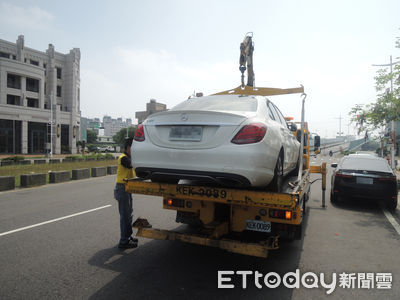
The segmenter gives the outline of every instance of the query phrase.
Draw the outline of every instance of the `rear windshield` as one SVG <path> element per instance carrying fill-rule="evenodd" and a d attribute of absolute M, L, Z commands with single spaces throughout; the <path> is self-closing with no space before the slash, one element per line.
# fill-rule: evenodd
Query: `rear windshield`
<path fill-rule="evenodd" d="M 195 98 L 189 99 L 179 104 L 170 110 L 193 110 L 216 111 L 234 111 L 255 112 L 257 109 L 257 101 L 255 98 L 247 97 L 203 97 L 199 98 Z"/>
<path fill-rule="evenodd" d="M 341 169 L 352 170 L 366 170 L 382 172 L 391 172 L 391 170 L 387 162 L 384 160 L 373 158 L 375 159 L 367 158 L 355 158 L 347 157 L 349 158 L 345 158 L 342 162 Z"/>

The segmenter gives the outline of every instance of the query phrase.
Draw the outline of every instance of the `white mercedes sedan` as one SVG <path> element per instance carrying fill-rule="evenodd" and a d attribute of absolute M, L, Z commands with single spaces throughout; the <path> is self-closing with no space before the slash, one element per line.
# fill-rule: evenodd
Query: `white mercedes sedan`
<path fill-rule="evenodd" d="M 209 181 L 225 186 L 238 187 L 265 187 L 269 185 L 274 191 L 280 191 L 283 177 L 298 167 L 300 144 L 289 129 L 281 112 L 269 99 L 259 96 L 225 95 L 217 95 L 188 99 L 168 111 L 151 115 L 141 124 L 137 128 L 131 149 L 133 167 L 138 177 L 149 179 L 155 182 L 164 182 L 175 183 L 182 179 Z"/>

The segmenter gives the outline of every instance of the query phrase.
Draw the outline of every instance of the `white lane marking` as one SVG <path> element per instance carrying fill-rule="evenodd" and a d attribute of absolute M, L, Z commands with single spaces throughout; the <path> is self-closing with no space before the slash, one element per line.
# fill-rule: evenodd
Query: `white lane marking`
<path fill-rule="evenodd" d="M 382 209 L 386 217 L 392 225 L 399 235 L 400 235 L 400 226 L 390 212 L 385 209 Z"/>
<path fill-rule="evenodd" d="M 111 205 L 106 205 L 101 207 L 100 207 L 77 213 L 70 215 L 58 218 L 43 222 L 28 226 L 5 232 L 1 233 L 0 232 L 0 236 L 2 236 L 25 230 L 40 226 L 51 223 L 55 222 L 69 218 L 84 214 L 88 213 L 102 209 L 113 206 Z"/>

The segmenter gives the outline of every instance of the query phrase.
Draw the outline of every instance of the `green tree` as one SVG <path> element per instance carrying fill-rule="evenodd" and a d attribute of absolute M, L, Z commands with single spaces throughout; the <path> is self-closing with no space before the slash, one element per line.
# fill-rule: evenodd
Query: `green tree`
<path fill-rule="evenodd" d="M 120 145 L 123 145 L 127 136 L 127 128 L 123 128 L 115 134 L 113 137 L 114 142 Z M 128 128 L 128 137 L 134 137 L 135 132 L 136 130 L 136 126 L 134 126 Z"/>
<path fill-rule="evenodd" d="M 391 121 L 400 121 L 400 64 L 395 64 L 391 74 L 390 67 L 379 69 L 375 78 L 376 84 L 377 97 L 376 102 L 365 105 L 358 104 L 352 108 L 349 114 L 352 116 L 352 120 L 357 124 L 359 133 L 366 130 L 370 131 L 382 129 Z M 400 37 L 397 37 L 396 42 L 396 48 L 400 49 Z M 400 57 L 398 57 L 393 61 L 398 61 Z M 391 91 L 391 82 L 393 86 L 393 91 Z"/>
<path fill-rule="evenodd" d="M 98 137 L 96 133 L 97 132 L 95 132 L 91 130 L 87 130 L 87 143 L 89 144 L 98 142 L 97 141 L 97 137 Z"/>

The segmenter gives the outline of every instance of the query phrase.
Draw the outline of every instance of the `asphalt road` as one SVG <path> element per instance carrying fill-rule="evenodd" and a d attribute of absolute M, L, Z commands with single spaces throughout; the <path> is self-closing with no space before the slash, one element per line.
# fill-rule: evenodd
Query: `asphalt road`
<path fill-rule="evenodd" d="M 272 251 L 266 260 L 226 252 L 222 250 L 168 241 L 156 241 L 139 238 L 139 248 L 122 251 L 117 248 L 119 229 L 117 203 L 112 199 L 114 176 L 79 181 L 0 193 L 0 299 L 154 299 L 158 298 L 169 299 L 185 298 L 197 299 L 214 298 L 239 299 L 243 298 L 256 299 L 274 298 L 279 299 L 398 299 L 400 294 L 400 236 L 392 222 L 400 223 L 400 210 L 390 214 L 393 219 L 391 223 L 379 205 L 357 201 L 352 201 L 332 206 L 327 191 L 326 208 L 321 208 L 321 184 L 319 180 L 313 184 L 311 198 L 308 203 L 303 240 L 294 242 L 280 241 L 280 250 Z M 298 289 L 289 289 L 281 285 L 277 289 L 267 288 L 263 283 L 261 290 L 254 285 L 254 277 L 248 277 L 246 290 L 242 288 L 242 278 L 236 275 L 232 277 L 235 289 L 217 289 L 218 270 L 247 271 L 257 271 L 262 273 L 277 272 L 280 276 L 298 269 L 301 277 L 305 272 L 324 273 L 327 284 L 337 274 L 337 283 L 334 292 L 328 296 L 324 287 L 309 289 L 302 286 Z M 155 228 L 173 229 L 181 226 L 175 222 L 175 213 L 162 209 L 161 198 L 135 195 L 135 216 L 147 217 Z M 368 289 L 357 288 L 357 278 L 353 289 L 339 287 L 339 274 L 344 273 L 392 273 L 392 288 L 388 290 L 374 288 Z M 329 163 L 337 158 L 322 157 Z M 319 156 L 315 163 L 322 162 Z"/>

